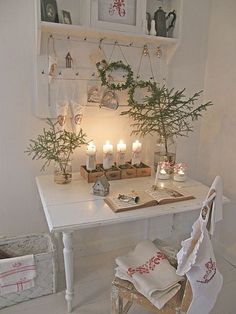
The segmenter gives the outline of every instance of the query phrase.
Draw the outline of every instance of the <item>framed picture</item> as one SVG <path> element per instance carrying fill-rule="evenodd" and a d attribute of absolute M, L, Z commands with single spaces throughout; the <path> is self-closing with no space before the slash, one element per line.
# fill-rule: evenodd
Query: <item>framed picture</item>
<path fill-rule="evenodd" d="M 72 22 L 70 12 L 64 10 L 60 11 L 62 12 L 62 22 L 65 24 L 72 24 Z"/>
<path fill-rule="evenodd" d="M 41 20 L 44 21 L 57 23 L 59 22 L 58 15 L 57 3 L 56 0 L 41 0 Z"/>
<path fill-rule="evenodd" d="M 93 0 L 91 3 L 91 25 L 98 28 L 102 28 L 112 30 L 127 32 L 143 33 L 143 28 L 142 24 L 143 16 L 143 0 Z"/>

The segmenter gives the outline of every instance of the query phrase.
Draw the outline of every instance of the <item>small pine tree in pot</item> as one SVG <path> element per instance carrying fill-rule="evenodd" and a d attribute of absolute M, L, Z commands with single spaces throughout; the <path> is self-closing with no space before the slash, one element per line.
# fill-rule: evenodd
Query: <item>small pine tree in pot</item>
<path fill-rule="evenodd" d="M 32 155 L 32 159 L 35 160 L 41 159 L 46 161 L 40 169 L 44 171 L 51 163 L 53 161 L 55 162 L 54 181 L 57 183 L 63 184 L 71 182 L 72 175 L 72 171 L 70 162 L 71 156 L 75 149 L 87 143 L 86 139 L 86 135 L 81 128 L 78 134 L 64 130 L 58 129 L 58 122 L 54 123 L 51 119 L 47 119 L 47 123 L 49 127 L 49 130 L 44 129 L 42 134 L 38 135 L 36 139 L 31 139 L 30 143 L 25 152 L 29 155 Z"/>
<path fill-rule="evenodd" d="M 199 119 L 202 115 L 202 112 L 212 105 L 211 101 L 196 106 L 196 102 L 199 98 L 202 92 L 203 91 L 196 92 L 190 97 L 185 97 L 185 89 L 180 91 L 172 89 L 168 89 L 165 85 L 160 87 L 156 82 L 148 82 L 149 88 L 151 88 L 151 95 L 145 97 L 143 103 L 141 104 L 134 100 L 133 93 L 135 88 L 130 89 L 129 98 L 129 109 L 120 113 L 123 115 L 127 115 L 134 121 L 131 125 L 133 128 L 132 134 L 144 136 L 149 134 L 153 135 L 158 134 L 163 146 L 163 160 L 170 161 L 174 161 L 169 159 L 170 155 L 168 149 L 168 143 L 173 137 L 182 136 L 187 136 L 189 132 L 193 132 L 193 127 L 192 122 Z M 145 82 L 138 82 L 139 86 L 145 85 Z"/>

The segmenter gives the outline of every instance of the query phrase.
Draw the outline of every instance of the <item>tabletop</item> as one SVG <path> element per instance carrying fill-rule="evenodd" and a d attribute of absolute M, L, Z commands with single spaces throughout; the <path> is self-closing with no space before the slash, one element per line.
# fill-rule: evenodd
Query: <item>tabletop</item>
<path fill-rule="evenodd" d="M 103 197 L 92 195 L 92 189 L 93 183 L 88 183 L 78 174 L 73 174 L 73 181 L 69 184 L 63 185 L 55 184 L 53 180 L 53 176 L 40 176 L 36 178 L 36 182 L 49 228 L 50 232 L 60 232 L 111 224 L 139 220 L 169 214 L 173 214 L 200 209 L 202 202 L 206 196 L 209 188 L 197 181 L 190 179 L 184 182 L 176 182 L 172 180 L 164 180 L 160 183 L 163 187 L 167 187 L 180 190 L 184 194 L 193 195 L 195 199 L 170 204 L 160 205 L 117 213 L 113 212 L 104 201 Z M 152 186 L 154 181 L 153 177 L 138 178 L 110 181 L 110 191 L 113 193 L 129 192 L 133 190 L 144 190 L 148 189 Z"/>

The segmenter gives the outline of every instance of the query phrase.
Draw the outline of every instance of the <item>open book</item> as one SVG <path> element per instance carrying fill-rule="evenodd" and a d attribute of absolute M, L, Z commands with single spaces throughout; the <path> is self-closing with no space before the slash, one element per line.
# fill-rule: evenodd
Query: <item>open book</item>
<path fill-rule="evenodd" d="M 144 191 L 133 191 L 126 196 L 128 196 L 126 200 L 119 199 L 120 194 L 108 196 L 104 200 L 108 205 L 114 212 L 120 212 L 135 209 L 154 206 L 159 205 L 194 199 L 195 197 L 191 195 L 185 195 L 177 190 L 166 188 L 157 188 L 156 190 L 152 189 Z M 128 202 L 128 197 L 133 198 Z M 134 198 L 137 202 L 135 204 Z"/>

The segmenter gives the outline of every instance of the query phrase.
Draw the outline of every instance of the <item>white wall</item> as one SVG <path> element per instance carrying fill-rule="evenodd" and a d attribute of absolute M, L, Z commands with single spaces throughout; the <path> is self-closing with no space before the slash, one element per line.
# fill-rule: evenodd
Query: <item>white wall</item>
<path fill-rule="evenodd" d="M 205 64 L 207 53 L 208 26 L 210 7 L 210 1 L 200 0 L 201 1 L 184 0 L 183 12 L 182 35 L 181 43 L 170 64 L 169 80 L 169 84 L 175 88 L 180 89 L 186 88 L 186 95 L 191 96 L 196 92 L 204 89 Z M 186 162 L 188 165 L 190 177 L 191 176 L 195 178 L 197 173 L 196 164 L 196 157 L 198 148 L 200 124 L 205 118 L 205 114 L 203 114 L 203 118 L 194 123 L 194 133 L 189 133 L 189 137 L 178 137 L 177 154 L 177 159 L 182 162 Z M 199 101 L 203 100 L 203 96 Z"/>
<path fill-rule="evenodd" d="M 236 2 L 232 0 L 225 1 L 216 0 L 212 1 L 209 31 L 208 54 L 207 60 L 205 86 L 205 98 L 213 100 L 214 106 L 207 114 L 206 118 L 202 120 L 202 125 L 200 139 L 198 167 L 198 177 L 206 183 L 210 183 L 216 174 L 222 175 L 224 182 L 224 192 L 231 200 L 231 204 L 225 207 L 224 214 L 224 219 L 218 228 L 218 239 L 221 245 L 221 249 L 226 250 L 228 255 L 235 264 L 236 262 L 236 233 L 235 229 L 236 213 L 235 209 L 236 205 L 235 187 L 236 183 L 236 159 L 234 154 L 236 154 L 235 138 L 236 124 L 236 103 L 235 105 L 236 93 L 235 83 L 236 81 L 236 64 L 235 59 L 236 43 L 235 39 L 236 25 L 236 20 L 234 15 L 236 11 Z"/>
<path fill-rule="evenodd" d="M 34 75 L 33 71 L 34 61 L 34 9 L 32 0 L 23 0 L 19 1 L 11 0 L 6 1 L 0 0 L 0 10 L 1 14 L 0 25 L 0 74 L 1 103 L 0 130 L 0 185 L 0 198 L 1 202 L 0 211 L 0 235 L 27 234 L 25 233 L 48 231 L 35 186 L 35 176 L 40 174 L 40 162 L 32 161 L 24 154 L 24 150 L 30 138 L 34 138 L 42 129 L 45 123 L 33 115 L 33 85 Z M 205 55 L 206 51 L 206 33 L 208 22 L 208 0 L 184 0 L 184 16 L 182 42 L 176 55 L 170 65 L 170 83 L 177 88 L 186 87 L 189 93 L 201 89 L 203 85 Z M 143 223 L 134 223 L 122 226 L 114 226 L 104 229 L 97 228 L 93 231 L 84 231 L 79 234 L 82 240 L 80 249 L 89 250 L 89 243 L 100 239 L 106 249 L 121 242 L 127 243 L 120 235 L 128 233 L 131 242 L 140 237 L 144 231 Z M 178 152 L 180 160 L 186 159 L 190 166 L 195 165 L 196 156 L 195 151 L 198 141 L 198 131 L 185 141 L 180 141 Z M 153 228 L 157 234 L 163 224 L 162 220 L 157 226 L 153 220 Z"/>
<path fill-rule="evenodd" d="M 1 108 L 0 127 L 0 149 L 1 153 L 0 162 L 0 198 L 1 202 L 0 211 L 0 235 L 36 232 L 47 230 L 44 217 L 40 207 L 36 190 L 34 177 L 39 173 L 40 165 L 37 163 L 32 163 L 24 153 L 29 138 L 35 136 L 43 126 L 43 122 L 35 118 L 32 111 L 33 105 L 33 82 L 34 78 L 33 73 L 34 66 L 33 62 L 34 42 L 34 16 L 33 1 L 28 0 L 20 1 L 16 1 L 12 0 L 8 1 L 0 0 L 0 7 L 1 14 L 0 23 L 0 70 L 1 76 L 0 81 L 1 97 L 0 104 Z"/>

